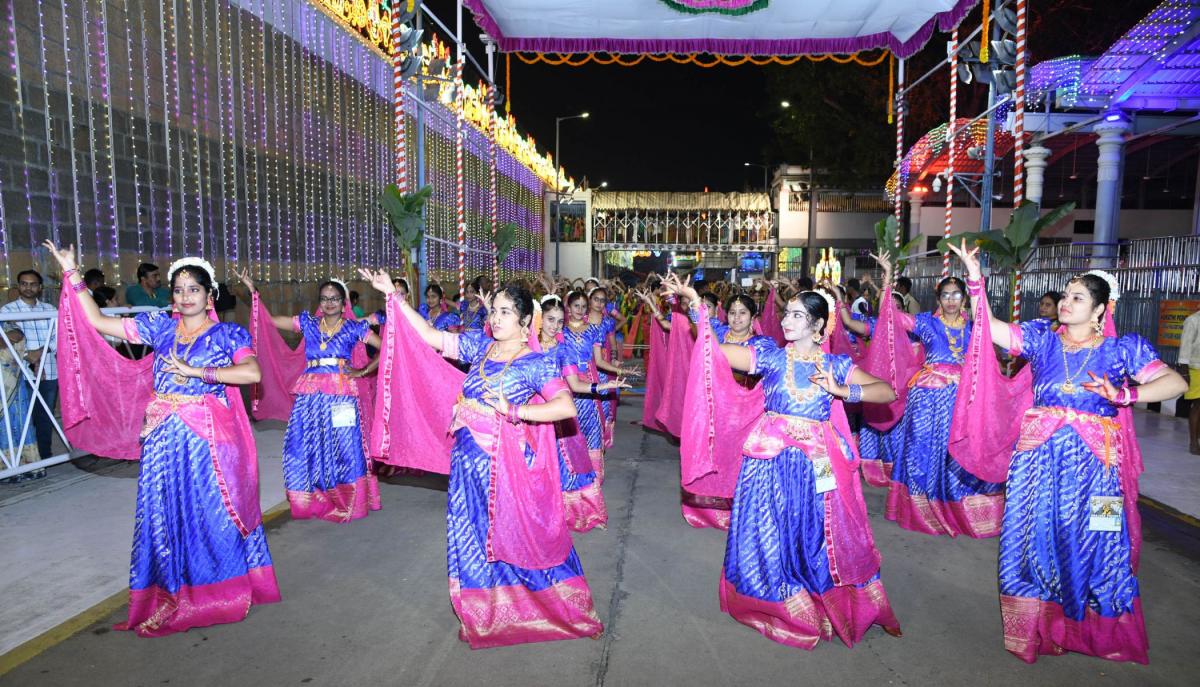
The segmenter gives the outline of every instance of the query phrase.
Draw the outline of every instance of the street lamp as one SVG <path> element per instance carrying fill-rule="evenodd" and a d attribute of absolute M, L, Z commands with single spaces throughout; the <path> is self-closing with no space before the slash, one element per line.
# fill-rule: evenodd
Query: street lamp
<path fill-rule="evenodd" d="M 606 181 L 602 181 L 600 185 L 601 188 L 607 188 L 608 186 L 608 182 Z"/>
<path fill-rule="evenodd" d="M 784 100 L 780 102 L 780 106 L 785 109 L 789 108 L 791 104 L 788 100 Z"/>
<path fill-rule="evenodd" d="M 561 232 L 560 222 L 561 212 L 561 192 L 560 171 L 562 167 L 559 155 L 560 141 L 559 129 L 561 122 L 576 119 L 589 119 L 590 113 L 586 111 L 580 114 L 555 118 L 555 150 L 554 157 L 556 166 L 555 189 L 555 211 L 553 221 L 553 226 L 555 234 L 555 277 L 560 275 L 560 254 Z"/>
<path fill-rule="evenodd" d="M 769 196 L 770 189 L 768 179 L 768 173 L 770 168 L 768 165 L 746 162 L 744 162 L 744 167 L 757 167 L 763 170 L 764 190 Z"/>

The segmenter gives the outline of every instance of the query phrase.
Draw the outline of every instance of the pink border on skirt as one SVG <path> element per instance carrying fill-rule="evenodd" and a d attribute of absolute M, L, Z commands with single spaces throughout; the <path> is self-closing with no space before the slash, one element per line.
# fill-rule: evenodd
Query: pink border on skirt
<path fill-rule="evenodd" d="M 893 612 L 881 581 L 877 579 L 860 588 L 853 586 L 838 586 L 821 595 L 813 595 L 803 591 L 782 602 L 767 601 L 740 594 L 725 578 L 723 570 L 719 591 L 721 610 L 770 639 L 782 644 L 808 650 L 814 649 L 820 640 L 830 641 L 836 635 L 849 647 L 860 641 L 872 625 L 877 624 L 885 628 L 899 630 L 899 624 Z"/>
<path fill-rule="evenodd" d="M 281 599 L 272 565 L 249 569 L 247 574 L 211 584 L 196 586 L 182 586 L 174 595 L 158 586 L 135 590 L 131 589 L 127 622 L 113 626 L 118 630 L 133 630 L 140 637 L 161 637 L 194 628 L 241 621 L 246 617 L 252 604 L 278 603 Z"/>
<path fill-rule="evenodd" d="M 293 519 L 321 519 L 332 522 L 344 523 L 367 517 L 369 511 L 381 510 L 381 500 L 377 477 L 372 474 L 365 474 L 354 482 L 342 484 L 328 490 L 316 490 L 309 492 L 288 490 L 287 495 Z"/>
<path fill-rule="evenodd" d="M 1039 655 L 1060 655 L 1071 651 L 1115 661 L 1127 661 L 1148 665 L 1148 642 L 1139 598 L 1135 599 L 1132 610 L 1117 617 L 1102 616 L 1088 609 L 1082 622 L 1066 618 L 1059 604 L 1034 598 L 1002 595 L 1000 599 L 1006 649 L 1025 662 L 1034 663 Z"/>
<path fill-rule="evenodd" d="M 732 499 L 697 495 L 681 488 L 681 512 L 685 521 L 693 528 L 712 528 L 727 531 L 730 523 L 732 504 Z"/>
<path fill-rule="evenodd" d="M 563 495 L 566 521 L 569 528 L 575 532 L 586 532 L 596 527 L 605 528 L 608 518 L 606 507 L 598 479 L 584 488 L 576 490 L 564 491 Z"/>
<path fill-rule="evenodd" d="M 460 620 L 460 639 L 469 643 L 472 649 L 488 648 L 527 643 L 597 637 L 603 632 L 603 626 L 595 612 L 590 590 L 584 578 L 580 575 L 539 591 L 533 591 L 518 585 L 481 589 L 462 589 L 457 579 L 449 578 L 449 591 L 453 607 Z"/>
<path fill-rule="evenodd" d="M 593 469 L 597 477 L 597 482 L 602 484 L 605 476 L 605 453 L 603 449 L 589 449 L 588 453 L 592 464 Z"/>
<path fill-rule="evenodd" d="M 863 458 L 860 463 L 862 474 L 867 484 L 873 487 L 884 488 L 889 488 L 894 464 L 889 462 L 887 463 L 879 459 L 867 459 Z"/>
<path fill-rule="evenodd" d="M 957 502 L 946 502 L 930 499 L 923 495 L 911 495 L 904 484 L 892 481 L 890 485 L 885 508 L 885 518 L 894 521 L 904 529 L 924 534 L 957 536 L 962 535 L 979 539 L 999 536 L 1004 509 L 1004 494 L 969 496 Z"/>

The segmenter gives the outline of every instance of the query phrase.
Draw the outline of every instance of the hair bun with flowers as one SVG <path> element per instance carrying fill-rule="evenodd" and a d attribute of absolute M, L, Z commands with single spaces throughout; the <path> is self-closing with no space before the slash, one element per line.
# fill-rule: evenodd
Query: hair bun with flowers
<path fill-rule="evenodd" d="M 1084 274 L 1098 277 L 1105 281 L 1109 287 L 1110 291 L 1109 299 L 1111 303 L 1119 300 L 1120 296 L 1120 289 L 1118 281 L 1112 274 L 1103 270 L 1095 269 L 1085 272 Z"/>
<path fill-rule="evenodd" d="M 804 293 L 813 293 L 823 298 L 827 304 L 828 312 L 824 325 L 824 334 L 827 335 L 832 332 L 835 317 L 837 312 L 834 298 L 829 294 L 822 290 L 815 290 Z"/>
<path fill-rule="evenodd" d="M 350 291 L 346 283 L 343 281 L 334 277 L 330 277 L 328 281 L 340 286 L 346 299 L 349 299 L 350 295 Z"/>
<path fill-rule="evenodd" d="M 213 296 L 215 299 L 218 288 L 218 284 L 213 265 L 202 258 L 196 257 L 184 257 L 175 261 L 169 266 L 167 276 L 167 284 L 172 283 L 175 273 L 180 269 L 186 267 L 200 268 L 207 273 L 213 286 Z"/>

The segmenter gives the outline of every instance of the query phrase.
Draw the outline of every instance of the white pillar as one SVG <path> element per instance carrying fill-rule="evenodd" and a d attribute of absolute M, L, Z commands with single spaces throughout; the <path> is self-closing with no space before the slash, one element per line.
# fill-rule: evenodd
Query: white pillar
<path fill-rule="evenodd" d="M 1125 135 L 1131 125 L 1124 118 L 1111 120 L 1107 119 L 1096 125 L 1093 130 L 1098 136 L 1097 144 L 1099 149 L 1098 160 L 1094 239 L 1097 244 L 1115 244 L 1118 239 L 1118 215 L 1121 199 L 1120 179 L 1121 163 L 1124 153 Z M 1115 247 L 1107 245 L 1098 245 L 1093 254 L 1093 267 L 1110 268 L 1116 255 Z"/>
<path fill-rule="evenodd" d="M 913 238 L 920 234 L 921 210 L 928 193 L 928 188 L 919 185 L 914 187 L 909 191 L 908 196 L 910 207 L 910 226 L 909 239 Z"/>
<path fill-rule="evenodd" d="M 1038 145 L 1024 151 L 1026 177 L 1025 182 L 1025 195 L 1027 199 L 1041 207 L 1044 188 L 1045 172 L 1047 165 L 1047 159 L 1052 151 L 1046 147 Z"/>

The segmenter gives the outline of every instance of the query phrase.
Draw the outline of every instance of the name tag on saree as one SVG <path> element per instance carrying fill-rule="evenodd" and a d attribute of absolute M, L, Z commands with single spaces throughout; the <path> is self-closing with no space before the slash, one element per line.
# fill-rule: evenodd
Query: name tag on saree
<path fill-rule="evenodd" d="M 333 427 L 354 427 L 357 423 L 357 414 L 354 404 L 340 403 L 334 404 L 331 408 L 331 418 Z"/>
<path fill-rule="evenodd" d="M 1089 531 L 1117 532 L 1121 531 L 1123 509 L 1124 505 L 1122 497 L 1116 496 L 1091 496 L 1089 502 Z"/>
<path fill-rule="evenodd" d="M 815 482 L 815 493 L 820 494 L 833 490 L 837 487 L 830 458 L 826 457 L 812 460 Z"/>

